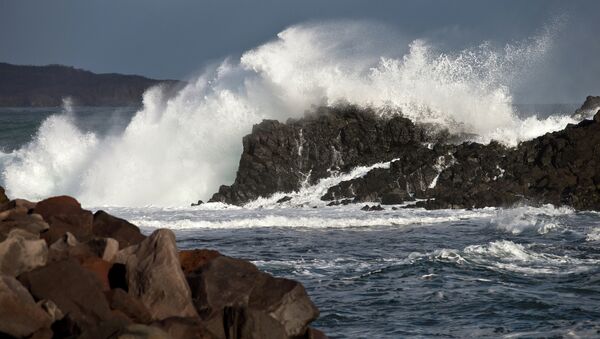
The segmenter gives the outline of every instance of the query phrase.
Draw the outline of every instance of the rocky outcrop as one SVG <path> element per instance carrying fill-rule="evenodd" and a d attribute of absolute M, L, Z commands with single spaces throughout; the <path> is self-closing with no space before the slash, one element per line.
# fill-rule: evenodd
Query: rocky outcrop
<path fill-rule="evenodd" d="M 388 119 L 379 117 L 374 111 L 350 106 L 330 109 L 321 109 L 313 115 L 284 124 L 273 121 L 265 121 L 255 126 L 252 133 L 244 138 L 244 149 L 235 183 L 230 186 L 222 186 L 211 200 L 238 205 L 259 197 L 267 197 L 276 192 L 295 192 L 305 183 L 313 184 L 335 172 L 344 173 L 359 165 L 372 165 L 378 162 L 388 162 L 388 166 L 378 166 L 363 176 L 344 181 L 329 188 L 321 198 L 332 205 L 349 202 L 379 202 L 383 204 L 396 204 L 419 200 L 413 205 L 429 208 L 476 208 L 490 206 L 508 206 L 523 200 L 533 203 L 549 203 L 557 205 L 568 205 L 578 209 L 600 210 L 600 138 L 600 111 L 591 119 L 519 144 L 512 149 L 495 142 L 486 145 L 470 142 L 456 143 L 460 138 L 453 138 L 442 133 L 428 133 L 426 127 L 416 125 L 398 115 Z M 578 112 L 590 110 L 600 103 L 600 97 L 589 97 Z"/>
<path fill-rule="evenodd" d="M 321 108 L 299 120 L 290 120 L 285 124 L 270 119 L 254 126 L 252 133 L 243 138 L 243 152 L 234 184 L 230 186 L 222 186 L 210 201 L 220 201 L 232 204 L 240 204 L 278 192 L 292 192 L 298 190 L 303 183 L 314 184 L 320 179 L 330 176 L 332 171 L 348 171 L 357 166 L 392 160 L 398 154 L 427 142 L 434 142 L 440 135 L 430 135 L 427 130 L 416 126 L 409 120 L 400 116 L 389 119 L 378 118 L 376 112 L 352 106 L 342 106 L 330 108 Z"/>
<path fill-rule="evenodd" d="M 597 111 L 600 110 L 600 96 L 588 96 L 582 106 L 578 109 L 575 112 L 572 116 L 575 119 L 579 120 L 588 119 L 592 118 Z"/>
<path fill-rule="evenodd" d="M 318 316 L 318 311 L 310 300 L 301 284 L 290 280 L 275 278 L 259 270 L 248 262 L 222 256 L 218 251 L 201 249 L 177 251 L 174 233 L 165 229 L 157 230 L 146 238 L 134 224 L 98 211 L 92 223 L 90 211 L 84 210 L 74 198 L 63 196 L 50 198 L 37 203 L 15 200 L 0 205 L 0 337 L 33 338 L 166 338 L 231 339 L 254 338 L 314 338 L 321 333 L 307 326 Z"/>

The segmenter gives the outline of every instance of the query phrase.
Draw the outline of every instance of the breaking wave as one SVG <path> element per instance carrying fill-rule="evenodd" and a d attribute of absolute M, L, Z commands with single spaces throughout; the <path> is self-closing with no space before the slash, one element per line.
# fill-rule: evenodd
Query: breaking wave
<path fill-rule="evenodd" d="M 251 131 L 252 125 L 266 118 L 284 120 L 291 117 L 298 117 L 315 105 L 332 105 L 343 102 L 372 107 L 381 112 L 398 111 L 417 122 L 436 124 L 455 132 L 472 134 L 474 140 L 484 142 L 496 139 L 510 145 L 563 127 L 572 120 L 567 117 L 553 117 L 543 120 L 533 117 L 519 119 L 514 112 L 510 88 L 520 75 L 541 59 L 551 46 L 553 29 L 545 29 L 538 36 L 497 49 L 489 43 L 458 52 L 439 52 L 425 40 L 417 39 L 407 43 L 397 34 L 376 25 L 339 22 L 293 26 L 279 33 L 275 39 L 245 53 L 237 60 L 229 59 L 207 70 L 171 97 L 160 88 L 153 88 L 145 93 L 142 107 L 122 133 L 111 136 L 101 136 L 79 130 L 69 114 L 53 116 L 46 120 L 30 143 L 13 153 L 2 156 L 2 181 L 10 195 L 35 199 L 57 194 L 71 194 L 87 205 L 143 206 L 147 205 L 180 206 L 199 199 L 207 199 L 219 186 L 233 182 L 241 151 L 241 137 Z"/>

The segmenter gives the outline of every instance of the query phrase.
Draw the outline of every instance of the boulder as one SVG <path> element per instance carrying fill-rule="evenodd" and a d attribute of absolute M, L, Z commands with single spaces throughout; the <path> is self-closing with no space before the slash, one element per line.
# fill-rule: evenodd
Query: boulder
<path fill-rule="evenodd" d="M 96 257 L 88 257 L 81 262 L 81 266 L 88 271 L 94 273 L 98 279 L 102 284 L 102 291 L 108 291 L 110 288 L 109 278 L 108 277 L 110 268 L 112 267 L 112 264 L 100 258 Z"/>
<path fill-rule="evenodd" d="M 111 318 L 111 313 L 107 302 L 102 292 L 103 286 L 97 275 L 83 268 L 76 259 L 71 258 L 55 262 L 21 275 L 19 279 L 30 291 L 35 298 L 52 300 L 64 314 L 70 315 L 67 319 L 62 319 L 66 323 L 71 321 L 81 330 L 91 327 L 100 322 Z"/>
<path fill-rule="evenodd" d="M 156 231 L 138 245 L 131 246 L 120 251 L 115 258 L 115 262 L 124 264 L 126 268 L 126 273 L 128 293 L 136 298 L 140 299 L 150 312 L 153 320 L 160 320 L 172 317 L 196 317 L 197 314 L 191 299 L 191 293 L 181 268 L 175 240 L 175 236 L 171 230 L 161 229 Z"/>
<path fill-rule="evenodd" d="M 156 327 L 139 324 L 133 324 L 128 326 L 115 337 L 118 339 L 178 339 L 176 338 L 172 338 L 169 334 L 162 330 Z"/>
<path fill-rule="evenodd" d="M 11 230 L 16 229 L 20 229 L 29 232 L 39 238 L 40 234 L 49 230 L 49 226 L 39 214 L 27 214 L 27 210 L 20 210 L 18 207 L 1 213 L 2 215 L 0 223 L 0 241 L 3 241 Z"/>
<path fill-rule="evenodd" d="M 195 249 L 193 250 L 181 250 L 179 253 L 179 258 L 182 269 L 185 274 L 192 273 L 198 269 L 205 265 L 211 260 L 221 255 L 218 251 L 205 249 Z"/>
<path fill-rule="evenodd" d="M 5 189 L 4 188 L 0 186 L 0 204 L 4 204 L 9 202 L 9 200 L 5 193 Z"/>
<path fill-rule="evenodd" d="M 138 227 L 122 219 L 113 216 L 103 211 L 97 211 L 93 217 L 93 234 L 99 237 L 112 238 L 118 241 L 120 250 L 121 249 L 138 244 L 146 238 L 140 231 Z"/>
<path fill-rule="evenodd" d="M 275 278 L 265 273 L 260 272 L 254 265 L 248 262 L 223 256 L 217 256 L 187 275 L 190 285 L 195 304 L 201 316 L 207 323 L 207 328 L 219 337 L 246 338 L 290 338 L 305 335 L 310 322 L 317 318 L 319 312 L 307 295 L 301 284 L 291 280 Z"/>
<path fill-rule="evenodd" d="M 167 333 L 173 338 L 200 339 L 211 339 L 216 337 L 209 332 L 202 321 L 197 318 L 169 318 L 159 321 L 154 322 L 150 325 L 154 327 L 159 328 Z"/>
<path fill-rule="evenodd" d="M 80 204 L 74 198 L 67 196 L 59 196 L 46 199 L 37 203 L 33 212 L 40 214 L 50 226 L 49 231 L 43 234 L 43 238 L 50 244 L 54 243 L 68 232 L 72 233 L 79 241 L 88 241 L 92 236 L 92 226 L 93 216 L 91 212 L 82 209 Z"/>
<path fill-rule="evenodd" d="M 15 277 L 22 273 L 30 271 L 46 264 L 48 257 L 48 249 L 45 241 L 40 239 L 28 232 L 20 229 L 13 229 L 5 240 L 0 243 L 0 274 L 3 274 Z"/>
<path fill-rule="evenodd" d="M 50 316 L 38 305 L 35 303 L 33 298 L 22 284 L 13 277 L 5 275 L 0 275 L 0 333 L 4 333 L 16 337 L 23 337 L 28 336 L 41 329 L 50 327 L 52 321 Z"/>
<path fill-rule="evenodd" d="M 50 246 L 49 261 L 56 261 L 65 259 L 69 257 L 75 258 L 82 262 L 92 257 L 101 259 L 108 262 L 112 261 L 118 251 L 118 244 L 116 240 L 109 238 L 93 238 L 84 243 L 78 241 L 73 234 L 67 231 L 64 235 Z"/>
<path fill-rule="evenodd" d="M 410 196 L 404 191 L 392 191 L 394 192 L 389 192 L 382 195 L 381 202 L 381 204 L 386 205 L 392 205 L 401 204 L 405 202 L 406 201 L 412 200 Z"/>
<path fill-rule="evenodd" d="M 116 288 L 109 291 L 105 292 L 106 297 L 112 310 L 120 311 L 136 323 L 149 324 L 152 320 L 152 316 L 144 304 L 140 301 L 127 293 L 127 292 L 120 288 Z"/>
<path fill-rule="evenodd" d="M 17 208 L 19 209 L 23 209 L 29 212 L 30 211 L 36 206 L 36 203 L 23 199 L 15 199 L 2 204 L 0 204 L 0 212 L 2 212 L 13 209 Z"/>

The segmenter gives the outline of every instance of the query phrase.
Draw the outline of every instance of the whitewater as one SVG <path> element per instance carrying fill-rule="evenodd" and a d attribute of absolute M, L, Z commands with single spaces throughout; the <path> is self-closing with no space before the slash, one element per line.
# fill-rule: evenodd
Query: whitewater
<path fill-rule="evenodd" d="M 372 108 L 384 118 L 399 113 L 420 124 L 460 133 L 477 142 L 496 140 L 510 146 L 573 123 L 570 109 L 551 112 L 524 112 L 516 108 L 511 91 L 552 51 L 554 27 L 543 28 L 533 37 L 502 46 L 487 41 L 461 51 L 444 51 L 426 39 L 410 39 L 386 27 L 369 23 L 337 22 L 291 26 L 270 41 L 206 69 L 173 94 L 158 87 L 146 92 L 142 108 L 99 108 L 79 107 L 67 99 L 61 109 L 0 108 L 0 182 L 9 196 L 37 200 L 60 193 L 74 196 L 91 211 L 103 210 L 137 224 L 146 235 L 163 226 L 176 232 L 179 248 L 208 248 L 249 260 L 268 273 L 301 281 L 322 313 L 314 325 L 332 338 L 467 337 L 600 337 L 600 213 L 574 210 L 567 207 L 518 205 L 511 208 L 429 211 L 404 205 L 386 206 L 384 211 L 362 212 L 363 205 L 329 206 L 319 199 L 329 188 L 343 181 L 366 175 L 372 169 L 389 167 L 393 160 L 352 169 L 345 173 L 335 172 L 311 186 L 305 182 L 297 192 L 281 192 L 237 207 L 215 202 L 193 207 L 189 203 L 210 198 L 220 185 L 233 183 L 242 149 L 242 139 L 260 120 L 298 118 L 317 106 L 347 103 Z"/>

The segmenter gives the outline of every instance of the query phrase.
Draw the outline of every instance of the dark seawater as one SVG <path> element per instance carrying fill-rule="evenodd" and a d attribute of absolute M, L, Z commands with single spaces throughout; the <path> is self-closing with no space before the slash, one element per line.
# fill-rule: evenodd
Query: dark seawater
<path fill-rule="evenodd" d="M 133 220 L 148 234 L 156 227 L 169 227 L 175 230 L 180 248 L 205 248 L 216 249 L 227 255 L 252 260 L 261 270 L 302 282 L 322 314 L 313 325 L 334 338 L 392 338 L 415 337 L 465 338 L 476 337 L 537 338 L 600 337 L 600 214 L 593 212 L 575 212 L 567 208 L 521 206 L 509 209 L 455 210 L 440 211 L 406 210 L 375 212 L 360 212 L 360 206 L 345 207 L 223 210 L 113 209 L 108 212 Z"/>
<path fill-rule="evenodd" d="M 67 114 L 72 115 L 77 125 L 82 131 L 91 132 L 95 132 L 101 135 L 113 132 L 117 133 L 125 128 L 137 110 L 137 107 L 75 107 L 71 109 L 67 109 L 59 107 L 39 108 L 27 108 L 20 107 L 10 108 L 0 107 L 0 151 L 7 153 L 20 147 L 32 140 L 43 121 L 50 116 L 56 114 Z"/>

